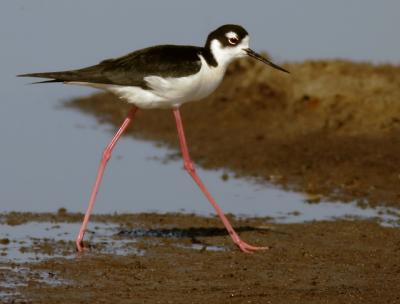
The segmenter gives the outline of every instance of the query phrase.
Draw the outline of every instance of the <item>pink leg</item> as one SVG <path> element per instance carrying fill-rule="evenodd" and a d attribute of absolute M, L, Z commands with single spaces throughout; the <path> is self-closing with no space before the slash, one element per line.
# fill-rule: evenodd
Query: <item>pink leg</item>
<path fill-rule="evenodd" d="M 136 113 L 137 109 L 138 108 L 134 107 L 129 111 L 128 115 L 119 129 L 103 152 L 102 157 L 97 174 L 94 186 L 93 187 L 89 201 L 89 204 L 86 212 L 78 235 L 76 239 L 76 247 L 79 252 L 83 251 L 84 247 L 82 242 L 84 235 L 95 201 L 96 197 L 103 175 L 106 165 L 108 161 L 111 156 L 112 151 L 117 142 L 132 120 L 135 113 Z"/>
<path fill-rule="evenodd" d="M 184 167 L 186 170 L 197 184 L 203 193 L 207 198 L 214 208 L 222 221 L 233 241 L 243 252 L 250 252 L 254 250 L 264 250 L 269 248 L 267 247 L 257 247 L 250 245 L 245 242 L 241 240 L 224 214 L 222 210 L 208 191 L 198 176 L 196 172 L 193 164 L 190 158 L 189 152 L 187 146 L 181 118 L 179 109 L 177 108 L 173 110 L 173 112 L 175 117 L 178 135 L 182 154 L 184 163 Z"/>

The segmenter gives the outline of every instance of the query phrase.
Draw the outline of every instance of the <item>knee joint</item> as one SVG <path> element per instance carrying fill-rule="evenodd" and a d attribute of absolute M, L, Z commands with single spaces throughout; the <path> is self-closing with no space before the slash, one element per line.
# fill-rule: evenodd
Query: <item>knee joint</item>
<path fill-rule="evenodd" d="M 107 162 L 111 156 L 111 150 L 107 147 L 103 152 L 103 156 L 102 154 L 103 160 L 104 158 Z"/>
<path fill-rule="evenodd" d="M 189 172 L 189 173 L 193 173 L 195 172 L 195 168 L 193 164 L 194 163 L 189 162 L 185 162 L 184 165 L 185 170 Z"/>

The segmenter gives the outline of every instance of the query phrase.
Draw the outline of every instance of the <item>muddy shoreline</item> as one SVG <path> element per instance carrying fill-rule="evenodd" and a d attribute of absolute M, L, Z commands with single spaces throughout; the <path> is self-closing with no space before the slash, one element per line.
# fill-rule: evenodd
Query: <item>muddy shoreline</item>
<path fill-rule="evenodd" d="M 250 243 L 270 246 L 271 250 L 244 255 L 233 246 L 218 218 L 184 214 L 132 214 L 94 215 L 86 237 L 90 250 L 82 254 L 76 254 L 73 241 L 83 214 L 73 214 L 61 208 L 58 213 L 14 213 L 0 214 L 0 224 L 12 231 L 0 240 L 0 301 L 7 303 L 304 303 L 400 303 L 400 229 L 382 226 L 373 220 L 356 220 L 316 221 L 294 224 L 276 224 L 272 218 L 230 218 L 242 238 Z M 283 66 L 291 71 L 291 76 L 283 75 L 252 61 L 243 60 L 231 66 L 223 83 L 216 93 L 201 102 L 183 105 L 182 114 L 192 158 L 198 165 L 208 168 L 225 168 L 240 176 L 256 177 L 280 187 L 307 193 L 315 204 L 322 198 L 342 202 L 358 202 L 361 206 L 400 207 L 400 67 L 341 61 L 312 61 L 301 63 L 289 63 Z M 180 158 L 172 115 L 168 110 L 139 111 L 129 135 L 164 144 L 174 149 L 169 158 Z M 114 130 L 121 122 L 130 107 L 109 94 L 97 94 L 68 101 L 64 106 L 95 116 L 100 122 L 112 124 Z M 39 236 L 20 240 L 15 234 L 19 227 L 26 229 L 36 226 Z M 12 254 L 39 257 L 36 262 L 18 262 Z"/>

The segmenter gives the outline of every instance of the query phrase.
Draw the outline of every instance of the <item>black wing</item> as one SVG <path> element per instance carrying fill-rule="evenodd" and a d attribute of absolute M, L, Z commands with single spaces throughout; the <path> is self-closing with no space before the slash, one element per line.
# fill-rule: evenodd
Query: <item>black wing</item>
<path fill-rule="evenodd" d="M 139 86 L 144 88 L 148 88 L 143 78 L 150 75 L 164 77 L 184 77 L 198 72 L 201 67 L 201 61 L 198 55 L 202 52 L 202 48 L 190 46 L 162 45 L 147 48 L 139 50 L 118 58 L 105 60 L 96 65 L 80 69 L 67 71 L 23 74 L 17 76 L 24 77 L 38 77 L 52 79 L 44 82 L 80 82 L 134 86 Z"/>

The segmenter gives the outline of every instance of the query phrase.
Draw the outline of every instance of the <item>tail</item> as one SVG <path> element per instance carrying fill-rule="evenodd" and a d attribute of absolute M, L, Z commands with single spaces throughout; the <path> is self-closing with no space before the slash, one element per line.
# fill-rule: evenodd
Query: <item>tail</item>
<path fill-rule="evenodd" d="M 76 75 L 75 71 L 67 71 L 63 72 L 49 72 L 39 73 L 35 73 L 21 74 L 16 76 L 19 77 L 31 77 L 46 78 L 51 80 L 47 80 L 35 82 L 31 83 L 33 84 L 46 83 L 65 82 L 69 81 L 73 81 L 77 78 Z"/>
<path fill-rule="evenodd" d="M 110 83 L 110 80 L 104 74 L 104 67 L 101 65 L 95 65 L 79 69 L 53 72 L 32 73 L 17 75 L 19 77 L 31 77 L 46 78 L 50 80 L 39 81 L 33 83 L 46 83 L 65 82 L 63 83 L 72 82 L 99 83 Z"/>

